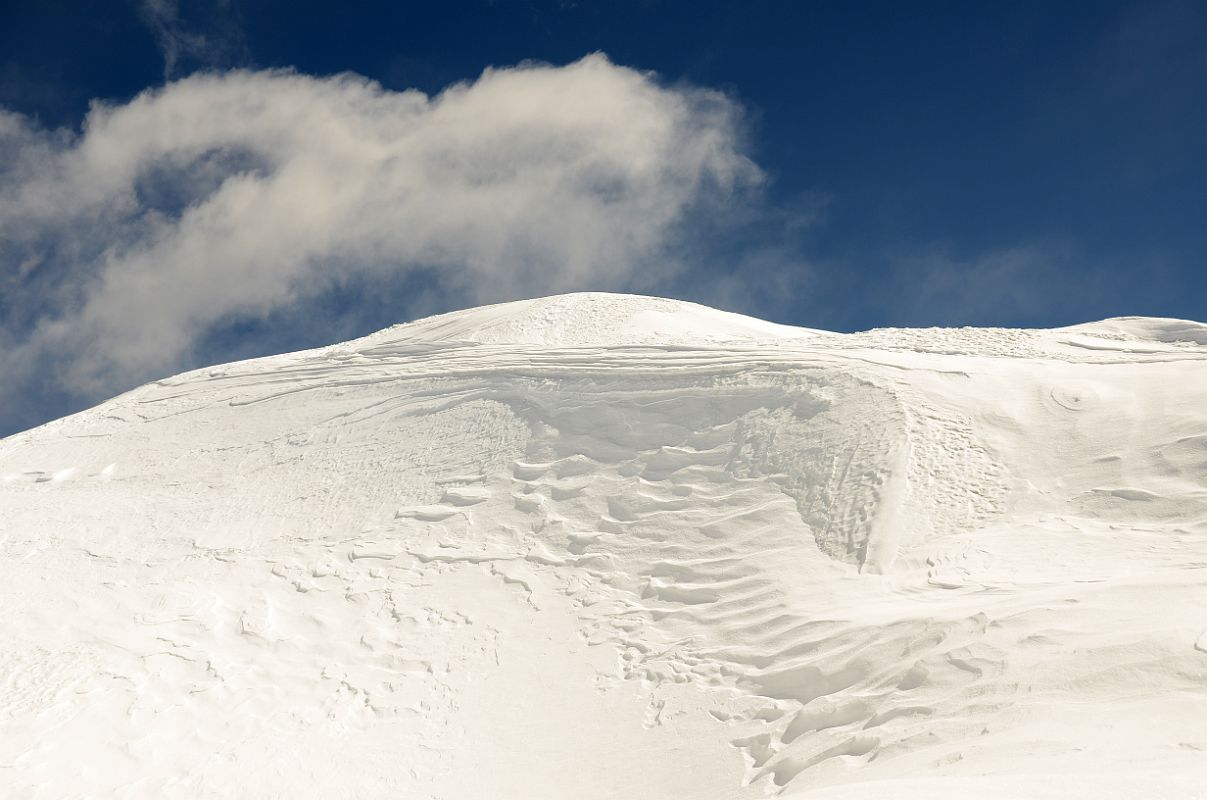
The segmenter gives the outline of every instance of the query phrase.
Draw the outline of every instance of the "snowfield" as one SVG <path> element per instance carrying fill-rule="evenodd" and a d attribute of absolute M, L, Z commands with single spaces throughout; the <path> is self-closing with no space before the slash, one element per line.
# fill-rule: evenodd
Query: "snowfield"
<path fill-rule="evenodd" d="M 788 327 L 671 300 L 583 293 L 498 305 L 421 320 L 328 348 L 201 369 L 142 387 L 87 411 L 0 441 L 0 796 L 16 798 L 760 798 L 779 794 L 813 800 L 907 798 L 1207 798 L 1207 325 L 1178 320 L 1125 318 L 1055 330 L 901 329 L 842 334 Z"/>

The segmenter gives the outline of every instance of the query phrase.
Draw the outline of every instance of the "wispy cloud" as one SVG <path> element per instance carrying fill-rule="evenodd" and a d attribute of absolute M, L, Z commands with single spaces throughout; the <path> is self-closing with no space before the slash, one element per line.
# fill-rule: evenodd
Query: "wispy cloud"
<path fill-rule="evenodd" d="M 182 66 L 195 66 L 205 68 L 239 66 L 247 61 L 246 43 L 235 10 L 230 0 L 212 0 L 195 3 L 190 7 L 194 15 L 187 19 L 182 15 L 179 0 L 139 0 L 140 15 L 152 34 L 164 60 L 164 79 L 169 80 L 180 74 Z"/>
<path fill-rule="evenodd" d="M 877 300 L 893 324 L 963 325 L 1000 323 L 1009 320 L 1022 321 L 1033 315 L 1043 316 L 1051 311 L 1051 301 L 1065 290 L 1065 273 L 1070 254 L 1068 247 L 1032 246 L 992 249 L 966 254 L 956 254 L 946 247 L 933 245 L 901 251 L 888 258 L 890 269 Z"/>
<path fill-rule="evenodd" d="M 1167 263 L 1155 252 L 1123 264 L 1092 257 L 1071 241 L 1050 240 L 1025 245 L 990 247 L 962 254 L 940 245 L 918 246 L 882 255 L 886 268 L 867 298 L 887 325 L 1031 325 L 1046 326 L 1084 322 L 1120 314 L 1154 313 L 1160 306 L 1159 298 L 1166 290 Z"/>
<path fill-rule="evenodd" d="M 351 74 L 322 80 L 288 72 L 237 72 L 197 75 L 141 95 L 125 105 L 94 105 L 79 135 L 40 130 L 20 115 L 0 114 L 0 356 L 0 405 L 11 410 L 64 391 L 89 400 L 186 365 L 198 341 L 230 319 L 261 319 L 310 301 L 343 281 L 426 274 L 464 303 L 577 289 L 646 285 L 668 275 L 685 249 L 685 224 L 709 204 L 725 204 L 762 178 L 741 150 L 740 108 L 715 91 L 661 86 L 652 76 L 614 65 L 598 54 L 566 67 L 534 66 L 493 70 L 431 98 L 416 91 L 397 93 Z"/>

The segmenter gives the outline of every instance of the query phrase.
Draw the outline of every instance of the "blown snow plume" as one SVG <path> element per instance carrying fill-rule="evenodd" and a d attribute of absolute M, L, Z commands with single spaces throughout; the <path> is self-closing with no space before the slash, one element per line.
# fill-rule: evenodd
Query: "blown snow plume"
<path fill-rule="evenodd" d="M 335 288 L 369 281 L 395 289 L 400 317 L 413 316 L 417 290 L 479 302 L 587 286 L 612 288 L 665 278 L 674 270 L 684 237 L 707 207 L 723 206 L 761 180 L 759 170 L 740 152 L 739 108 L 718 92 L 660 85 L 651 75 L 623 68 L 596 54 L 563 68 L 537 65 L 489 70 L 473 83 L 454 85 L 433 98 L 417 91 L 394 92 L 352 74 L 319 79 L 282 71 L 200 74 L 140 95 L 124 105 L 95 105 L 78 134 L 42 131 L 22 116 L 0 113 L 0 366 L 6 374 L 0 399 L 9 410 L 68 392 L 94 400 L 199 360 L 193 348 L 213 328 L 300 307 Z"/>
<path fill-rule="evenodd" d="M 1129 318 L 1057 330 L 882 330 L 846 335 L 791 328 L 670 300 L 590 293 L 511 303 L 426 319 L 329 348 L 214 367 L 155 382 L 82 413 L 0 441 L 0 626 L 0 765 L 15 796 L 535 798 L 753 798 L 785 794 L 816 798 L 1048 798 L 1203 797 L 1207 767 L 1207 327 L 1193 322 Z"/>

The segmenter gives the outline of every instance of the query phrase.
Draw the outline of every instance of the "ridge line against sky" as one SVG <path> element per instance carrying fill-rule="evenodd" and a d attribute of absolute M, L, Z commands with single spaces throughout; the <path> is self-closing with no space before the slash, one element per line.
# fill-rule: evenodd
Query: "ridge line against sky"
<path fill-rule="evenodd" d="M 667 295 L 802 326 L 847 330 L 895 324 L 1060 325 L 1123 314 L 1207 318 L 1202 260 L 1207 237 L 1207 9 L 1190 2 L 1069 4 L 1061 10 L 1026 2 L 992 10 L 949 3 L 893 3 L 453 2 L 437 7 L 365 2 L 334 9 L 316 3 L 132 0 L 104 17 L 84 3 L 58 0 L 0 11 L 0 240 L 1 435 L 61 415 L 146 380 L 190 367 L 339 341 L 431 312 L 558 291 L 623 290 Z"/>

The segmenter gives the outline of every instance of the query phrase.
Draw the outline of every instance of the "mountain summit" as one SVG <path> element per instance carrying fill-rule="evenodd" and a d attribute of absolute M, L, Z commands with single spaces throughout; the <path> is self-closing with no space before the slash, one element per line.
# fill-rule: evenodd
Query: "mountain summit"
<path fill-rule="evenodd" d="M 631 345 L 683 345 L 741 341 L 745 342 L 796 339 L 817 335 L 818 331 L 772 323 L 687 302 L 661 298 L 596 292 L 570 294 L 498 304 L 436 316 L 393 327 L 368 338 L 372 340 L 470 341 L 487 344 L 536 345 L 546 347 L 613 347 Z"/>
<path fill-rule="evenodd" d="M 0 750 L 5 782 L 14 796 L 532 798 L 754 798 L 786 793 L 818 798 L 1194 796 L 1207 782 L 1207 599 L 1207 338 L 1198 322 L 1128 318 L 1060 329 L 889 329 L 842 335 L 783 326 L 674 300 L 581 293 L 492 306 L 424 319 L 331 347 L 197 370 L 145 386 L 81 413 L 0 441 Z"/>

